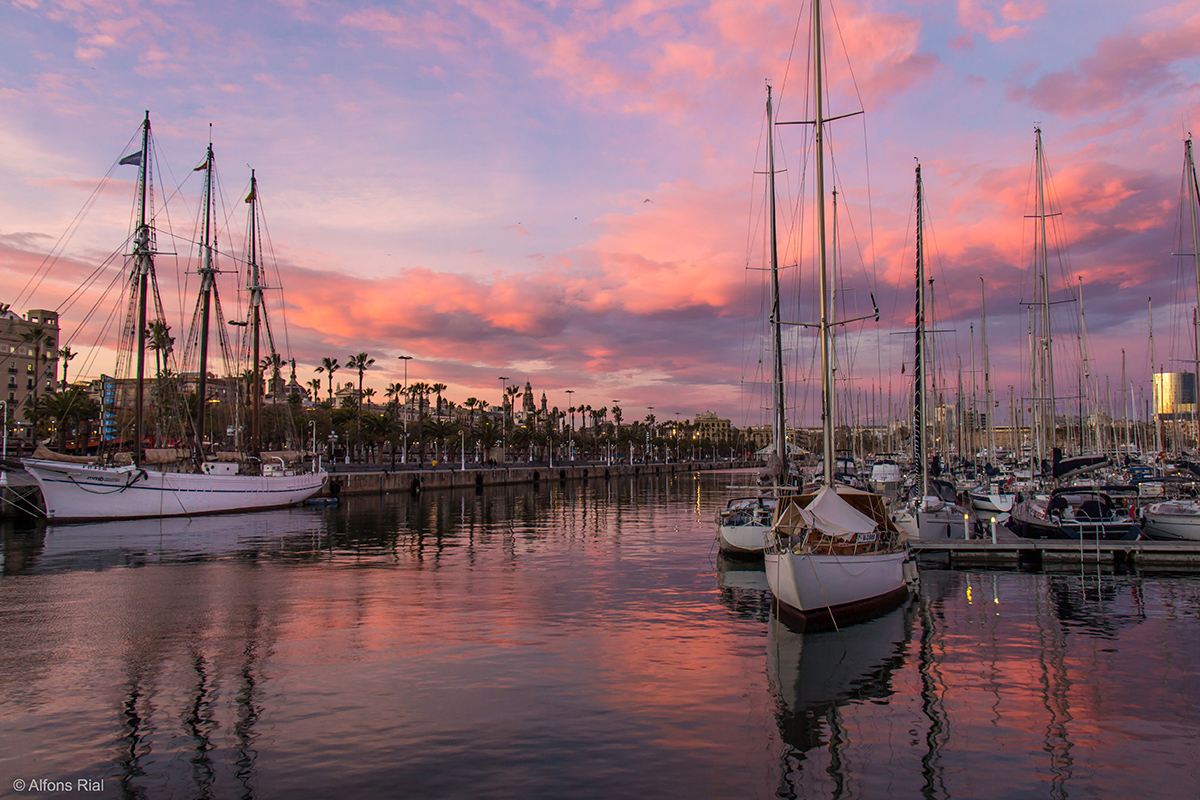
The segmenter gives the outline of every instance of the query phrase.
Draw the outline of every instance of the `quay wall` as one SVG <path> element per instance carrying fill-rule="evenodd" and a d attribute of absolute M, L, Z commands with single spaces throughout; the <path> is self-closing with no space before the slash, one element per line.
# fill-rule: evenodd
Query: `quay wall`
<path fill-rule="evenodd" d="M 322 495 L 329 496 L 333 494 L 352 495 L 416 492 L 441 489 L 474 488 L 544 482 L 562 482 L 653 475 L 673 475 L 713 469 L 728 469 L 728 464 L 715 465 L 703 462 L 663 463 L 644 464 L 532 465 L 525 466 L 515 465 L 461 469 L 456 468 L 333 472 Z"/>

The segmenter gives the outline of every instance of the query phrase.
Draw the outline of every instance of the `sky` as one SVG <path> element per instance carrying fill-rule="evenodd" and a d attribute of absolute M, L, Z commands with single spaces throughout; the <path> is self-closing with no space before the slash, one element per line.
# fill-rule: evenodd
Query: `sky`
<path fill-rule="evenodd" d="M 173 329 L 180 338 L 193 302 L 173 298 L 186 274 L 202 189 L 200 165 L 210 136 L 216 156 L 229 265 L 241 247 L 250 167 L 255 169 L 286 320 L 275 329 L 306 383 L 324 357 L 374 356 L 364 384 L 377 389 L 406 380 L 445 383 L 450 399 L 500 401 L 501 383 L 528 382 L 553 405 L 622 406 L 625 420 L 715 412 L 741 426 L 766 421 L 763 396 L 765 102 L 769 82 L 780 122 L 807 120 L 809 3 L 764 0 L 402 3 L 8 0 L 0 9 L 0 300 L 62 311 L 63 341 L 79 352 L 106 340 L 77 287 L 128 235 L 135 168 L 117 167 L 149 109 L 154 133 L 159 244 L 159 278 Z M 1050 181 L 1056 379 L 1060 387 L 1079 383 L 1079 303 L 1057 302 L 1083 293 L 1089 373 L 1110 398 L 1125 383 L 1148 398 L 1152 363 L 1170 371 L 1193 359 L 1191 317 L 1197 294 L 1190 238 L 1180 239 L 1184 145 L 1200 90 L 1200 2 L 843 0 L 824 5 L 830 114 L 866 113 L 829 124 L 839 198 L 837 252 L 840 319 L 881 315 L 838 327 L 839 402 L 869 409 L 868 396 L 904 397 L 912 373 L 914 165 L 920 160 L 927 203 L 926 240 L 940 376 L 949 393 L 982 382 L 984 301 L 991 388 L 1005 411 L 1030 393 L 1027 303 L 1033 296 L 1032 183 L 1036 126 L 1041 128 Z M 776 138 L 785 320 L 791 419 L 808 424 L 820 417 L 811 322 L 816 319 L 809 192 L 811 126 L 780 126 Z M 111 349 L 72 362 L 72 377 L 93 377 L 111 366 Z M 222 291 L 229 311 L 239 302 L 232 285 Z M 39 269 L 51 251 L 61 254 L 44 275 Z"/>

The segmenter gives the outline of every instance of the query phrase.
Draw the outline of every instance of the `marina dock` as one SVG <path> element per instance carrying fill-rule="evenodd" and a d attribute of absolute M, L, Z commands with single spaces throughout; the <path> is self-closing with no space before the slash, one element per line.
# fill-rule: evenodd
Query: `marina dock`
<path fill-rule="evenodd" d="M 976 567 L 983 566 L 1040 569 L 1050 569 L 1086 566 L 1104 566 L 1119 570 L 1133 568 L 1161 570 L 1200 571 L 1200 542 L 1142 540 L 1120 541 L 1081 541 L 1021 539 L 1009 536 L 993 543 L 990 539 L 915 541 L 910 545 L 922 561 L 953 567 Z"/>

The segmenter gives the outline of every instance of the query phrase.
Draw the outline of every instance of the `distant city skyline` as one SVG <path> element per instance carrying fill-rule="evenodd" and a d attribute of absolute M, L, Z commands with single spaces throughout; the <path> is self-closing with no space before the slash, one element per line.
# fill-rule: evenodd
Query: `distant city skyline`
<path fill-rule="evenodd" d="M 175 300 L 175 280 L 196 282 L 185 272 L 201 185 L 195 168 L 211 135 L 223 186 L 221 246 L 238 253 L 250 167 L 255 168 L 288 314 L 277 338 L 290 349 L 303 385 L 324 358 L 367 352 L 376 359 L 366 383 L 377 388 L 402 380 L 446 383 L 446 397 L 500 402 L 501 376 L 547 393 L 549 406 L 621 404 L 627 419 L 690 417 L 709 409 L 741 429 L 766 421 L 761 396 L 761 223 L 765 85 L 772 83 L 782 120 L 803 120 L 807 2 L 681 2 L 662 7 L 630 2 L 409 4 L 402 9 L 348 2 L 170 5 L 137 1 L 96 6 L 48 0 L 20 0 L 4 9 L 0 36 L 0 294 L 19 314 L 36 307 L 60 311 L 63 343 L 82 353 L 112 336 L 71 292 L 109 254 L 123 251 L 135 170 L 120 166 L 71 240 L 59 241 L 106 172 L 128 151 L 145 109 L 150 109 L 161 173 L 156 205 L 167 199 L 174 239 L 161 235 L 160 283 L 178 340 L 191 313 L 190 301 Z M 956 391 L 958 366 L 981 386 L 981 275 L 985 280 L 992 387 L 1005 419 L 1011 385 L 1019 404 L 1029 380 L 1026 308 L 1032 294 L 1028 198 L 1035 124 L 1042 129 L 1068 256 L 1052 263 L 1057 285 L 1083 289 L 1092 374 L 1100 391 L 1119 392 L 1124 348 L 1126 382 L 1151 397 L 1150 304 L 1154 314 L 1154 362 L 1166 372 L 1190 369 L 1195 278 L 1179 208 L 1184 144 L 1200 92 L 1200 3 L 921 2 L 826 2 L 833 113 L 867 112 L 834 126 L 845 316 L 861 315 L 874 295 L 882 320 L 841 331 L 839 376 L 863 405 L 869 393 L 901 398 L 911 375 L 912 195 L 914 155 L 921 160 L 930 207 L 930 258 L 936 303 L 937 343 L 945 386 Z M 797 241 L 811 238 L 794 210 L 804 132 L 791 126 L 778 131 L 785 253 L 806 268 L 785 273 L 794 322 L 812 322 L 812 280 Z M 1075 406 L 1078 306 L 1060 306 L 1063 412 Z M 801 381 L 790 388 L 795 425 L 811 425 L 819 415 L 819 393 Z M 810 333 L 792 328 L 788 356 L 793 382 L 812 372 Z M 111 366 L 111 352 L 73 362 L 72 376 L 93 377 Z M 37 270 L 52 249 L 63 256 L 44 279 Z M 227 317 L 237 316 L 236 292 L 224 284 Z"/>

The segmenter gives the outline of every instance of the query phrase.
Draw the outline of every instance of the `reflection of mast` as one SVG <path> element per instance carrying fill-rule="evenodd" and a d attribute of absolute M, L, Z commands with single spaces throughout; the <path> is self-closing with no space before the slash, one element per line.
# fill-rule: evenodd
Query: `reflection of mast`
<path fill-rule="evenodd" d="M 922 773 L 925 781 L 921 793 L 926 797 L 947 797 L 939 761 L 940 753 L 948 734 L 945 710 L 942 703 L 940 678 L 934 674 L 938 661 L 934 651 L 935 641 L 938 637 L 937 622 L 930 599 L 922 595 L 920 602 L 920 612 L 922 624 L 918 661 L 918 669 L 921 681 L 921 699 L 922 709 L 930 723 L 925 739 L 926 750 L 922 757 Z"/>
<path fill-rule="evenodd" d="M 210 686 L 204 656 L 198 650 L 192 654 L 192 663 L 197 679 L 193 702 L 185 718 L 185 727 L 195 743 L 195 754 L 191 759 L 193 779 L 200 797 L 210 797 L 215 776 L 212 760 L 210 753 L 214 747 L 209 734 L 218 727 L 213 717 L 213 692 Z"/>
<path fill-rule="evenodd" d="M 141 683 L 141 676 L 136 669 L 127 685 L 127 694 L 121 706 L 120 718 L 122 723 L 122 734 L 119 741 L 122 745 L 122 755 L 116 760 L 122 769 L 120 780 L 123 795 L 127 797 L 137 796 L 138 792 L 132 780 L 145 774 L 140 763 L 142 753 L 146 750 L 145 741 L 150 725 L 139 715 L 138 704 L 142 698 Z"/>
<path fill-rule="evenodd" d="M 1070 682 L 1067 674 L 1064 636 L 1051 625 L 1053 613 L 1046 605 L 1041 605 L 1036 616 L 1040 641 L 1038 665 L 1041 671 L 1042 704 L 1048 713 L 1044 737 L 1045 751 L 1050 757 L 1049 769 L 1052 774 L 1050 797 L 1066 798 L 1065 784 L 1070 775 L 1073 761 L 1067 727 L 1072 720 L 1067 695 Z M 1041 598 L 1049 599 L 1050 593 L 1044 590 L 1037 595 Z"/>

